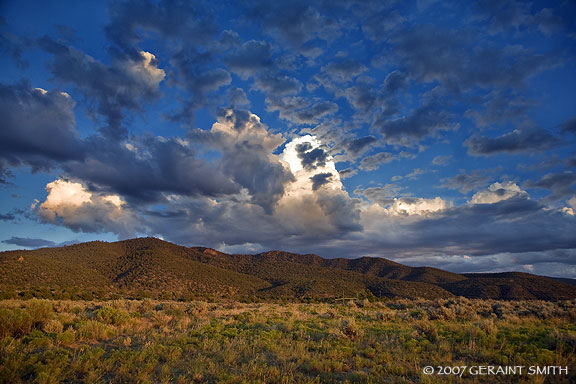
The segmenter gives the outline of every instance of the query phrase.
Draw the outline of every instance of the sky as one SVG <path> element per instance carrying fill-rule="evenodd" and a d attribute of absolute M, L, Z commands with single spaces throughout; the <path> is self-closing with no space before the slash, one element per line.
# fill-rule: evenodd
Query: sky
<path fill-rule="evenodd" d="M 300 1 L 175 1 L 171 0 L 67 1 L 3 0 L 0 7 L 0 250 L 27 249 L 96 240 L 112 241 L 149 235 L 187 246 L 206 246 L 230 253 L 254 253 L 274 249 L 332 257 L 383 257 L 410 265 L 428 265 L 456 272 L 518 271 L 576 279 L 576 89 L 576 3 L 569 0 L 545 1 L 376 1 L 362 0 Z"/>

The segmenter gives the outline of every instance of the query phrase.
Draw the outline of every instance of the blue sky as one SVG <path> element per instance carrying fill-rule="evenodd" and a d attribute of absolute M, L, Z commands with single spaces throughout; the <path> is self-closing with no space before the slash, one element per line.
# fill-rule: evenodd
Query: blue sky
<path fill-rule="evenodd" d="M 334 257 L 381 256 L 412 265 L 430 265 L 458 272 L 515 270 L 557 276 L 576 277 L 576 172 L 576 31 L 573 26 L 576 6 L 572 1 L 328 1 L 298 2 L 243 1 L 231 2 L 137 1 L 79 2 L 5 1 L 0 5 L 0 189 L 0 250 L 31 248 L 100 239 L 108 241 L 139 236 L 154 236 L 185 245 L 204 245 L 230 252 L 254 252 L 276 249 Z"/>

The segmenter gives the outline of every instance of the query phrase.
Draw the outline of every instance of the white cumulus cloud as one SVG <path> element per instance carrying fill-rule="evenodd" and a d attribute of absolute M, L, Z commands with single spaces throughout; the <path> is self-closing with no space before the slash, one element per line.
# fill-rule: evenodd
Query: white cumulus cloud
<path fill-rule="evenodd" d="M 123 237 L 132 236 L 138 232 L 137 228 L 140 224 L 137 217 L 127 208 L 126 204 L 120 196 L 111 194 L 99 194 L 91 192 L 81 183 L 59 179 L 47 184 L 46 188 L 48 195 L 45 201 L 34 206 L 39 216 L 44 220 L 51 223 L 59 223 L 75 231 L 90 232 L 114 232 Z"/>
<path fill-rule="evenodd" d="M 493 204 L 503 200 L 506 200 L 512 198 L 519 197 L 528 198 L 528 193 L 520 188 L 516 183 L 510 181 L 506 181 L 501 183 L 497 182 L 490 185 L 488 189 L 480 191 L 473 195 L 472 199 L 468 202 L 471 204 Z"/>

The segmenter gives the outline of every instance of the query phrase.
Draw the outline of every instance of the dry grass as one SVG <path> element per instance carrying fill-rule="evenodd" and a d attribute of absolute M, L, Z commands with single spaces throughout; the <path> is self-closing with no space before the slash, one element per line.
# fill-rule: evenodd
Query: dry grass
<path fill-rule="evenodd" d="M 0 383 L 32 382 L 43 383 L 73 382 L 104 383 L 187 383 L 194 382 L 221 383 L 303 383 L 334 382 L 367 383 L 451 382 L 451 377 L 431 377 L 423 375 L 422 368 L 427 365 L 549 365 L 576 366 L 576 302 L 506 302 L 460 299 L 438 300 L 397 300 L 382 302 L 359 301 L 315 304 L 244 303 L 230 302 L 220 303 L 146 300 L 85 301 L 9 300 L 0 302 Z M 499 382 L 543 382 L 543 377 L 499 376 Z M 569 382 L 576 379 L 573 369 L 570 377 L 554 377 L 554 382 Z M 475 382 L 493 382 L 494 377 L 477 377 Z"/>

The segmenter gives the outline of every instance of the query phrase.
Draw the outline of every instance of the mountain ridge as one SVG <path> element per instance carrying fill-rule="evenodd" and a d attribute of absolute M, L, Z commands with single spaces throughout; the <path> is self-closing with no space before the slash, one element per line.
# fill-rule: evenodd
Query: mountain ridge
<path fill-rule="evenodd" d="M 431 267 L 411 267 L 383 258 L 364 257 L 353 259 L 339 258 L 329 259 L 313 254 L 298 254 L 276 250 L 253 254 L 229 254 L 205 247 L 185 247 L 155 238 L 136 238 L 109 243 L 96 241 L 58 247 L 29 250 L 5 251 L 0 253 L 0 291 L 14 290 L 20 292 L 41 287 L 56 291 L 79 289 L 91 292 L 100 291 L 126 296 L 145 295 L 153 297 L 166 296 L 180 298 L 204 296 L 238 298 L 253 297 L 266 298 L 314 298 L 318 299 L 365 296 L 437 299 L 458 296 L 473 298 L 515 300 L 525 299 L 556 300 L 576 298 L 576 287 L 565 280 L 517 272 L 492 273 L 484 274 L 474 273 L 458 274 Z"/>

